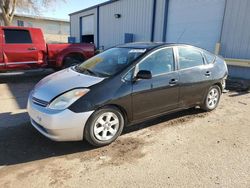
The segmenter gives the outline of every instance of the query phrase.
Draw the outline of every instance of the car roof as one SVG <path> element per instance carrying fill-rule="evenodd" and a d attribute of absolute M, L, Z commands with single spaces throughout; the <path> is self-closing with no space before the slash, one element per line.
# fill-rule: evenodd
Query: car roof
<path fill-rule="evenodd" d="M 162 46 L 189 46 L 196 47 L 191 45 L 186 44 L 176 43 L 172 43 L 156 42 L 135 42 L 133 43 L 128 43 L 116 46 L 116 47 L 127 48 L 131 48 L 146 49 L 150 50 L 151 49 Z"/>
<path fill-rule="evenodd" d="M 148 49 L 148 50 L 165 44 L 167 43 L 157 42 L 136 42 L 134 43 L 128 43 L 116 46 L 118 47 L 125 48 L 129 48 Z"/>
<path fill-rule="evenodd" d="M 196 48 L 203 51 L 207 51 L 206 50 L 199 47 L 188 44 L 180 43 L 172 43 L 156 42 L 135 42 L 133 43 L 128 43 L 116 46 L 116 47 L 123 48 L 131 48 L 142 49 L 146 49 L 148 51 L 155 48 L 162 46 L 183 46 Z"/>

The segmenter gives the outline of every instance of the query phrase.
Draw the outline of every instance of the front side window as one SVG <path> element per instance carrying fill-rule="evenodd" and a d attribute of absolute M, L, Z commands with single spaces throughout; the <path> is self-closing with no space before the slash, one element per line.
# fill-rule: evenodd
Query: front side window
<path fill-rule="evenodd" d="M 174 58 L 173 49 L 171 48 L 166 48 L 155 52 L 149 56 L 140 63 L 138 67 L 139 71 L 142 70 L 152 71 L 151 72 L 153 77 L 154 76 L 161 75 L 161 74 L 165 74 L 174 70 Z"/>
<path fill-rule="evenodd" d="M 27 44 L 32 43 L 31 37 L 29 31 L 27 30 L 21 30 L 9 29 L 5 29 L 4 31 L 5 39 L 5 43 L 10 44 Z"/>
<path fill-rule="evenodd" d="M 184 69 L 199 66 L 204 64 L 204 63 L 202 55 L 198 50 L 188 47 L 178 47 L 179 57 L 179 67 L 180 69 Z"/>
<path fill-rule="evenodd" d="M 75 68 L 77 72 L 91 74 L 102 77 L 109 77 L 121 71 L 125 68 L 129 66 L 133 61 L 141 55 L 145 53 L 146 50 L 144 49 L 121 48 L 112 48 L 108 50 L 107 50 L 102 53 L 95 56 L 84 62 Z"/>
<path fill-rule="evenodd" d="M 132 69 L 126 74 L 125 75 L 123 78 L 125 81 L 131 81 L 134 74 L 134 68 Z"/>

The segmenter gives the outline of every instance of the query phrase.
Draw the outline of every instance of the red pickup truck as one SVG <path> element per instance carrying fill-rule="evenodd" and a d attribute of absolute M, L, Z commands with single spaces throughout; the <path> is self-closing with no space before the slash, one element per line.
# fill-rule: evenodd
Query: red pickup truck
<path fill-rule="evenodd" d="M 78 44 L 46 44 L 42 31 L 38 28 L 18 27 L 0 27 L 0 71 L 14 70 L 19 69 L 42 68 L 51 67 L 49 68 L 60 69 L 65 68 L 81 62 L 93 56 L 95 52 L 95 48 L 93 44 L 84 44 L 86 43 Z"/>

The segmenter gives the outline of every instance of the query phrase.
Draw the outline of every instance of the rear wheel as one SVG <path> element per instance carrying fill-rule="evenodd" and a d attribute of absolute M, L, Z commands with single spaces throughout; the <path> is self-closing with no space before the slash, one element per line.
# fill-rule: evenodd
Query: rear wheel
<path fill-rule="evenodd" d="M 211 111 L 217 108 L 218 105 L 220 100 L 221 94 L 221 90 L 219 86 L 215 85 L 211 87 L 210 88 L 208 92 L 205 100 L 202 106 L 200 107 L 206 111 Z"/>
<path fill-rule="evenodd" d="M 71 55 L 70 55 L 64 58 L 63 65 L 62 69 L 63 67 L 63 69 L 73 66 L 77 65 L 83 62 L 84 62 L 85 58 L 80 54 L 73 54 Z"/>
<path fill-rule="evenodd" d="M 119 109 L 112 107 L 106 107 L 94 112 L 94 113 L 90 118 L 85 128 L 84 135 L 85 139 L 91 144 L 98 147 L 107 145 L 111 143 L 117 139 L 120 135 L 122 132 L 124 125 L 124 118 L 122 114 Z"/>

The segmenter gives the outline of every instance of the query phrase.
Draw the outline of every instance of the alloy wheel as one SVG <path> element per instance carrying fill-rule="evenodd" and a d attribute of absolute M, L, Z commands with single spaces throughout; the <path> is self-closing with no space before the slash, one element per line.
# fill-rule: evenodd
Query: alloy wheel
<path fill-rule="evenodd" d="M 119 119 L 115 113 L 111 112 L 107 112 L 105 113 L 104 113 L 95 121 L 94 126 L 94 135 L 98 140 L 102 141 L 106 141 L 111 139 L 115 136 L 119 129 L 120 124 Z"/>
<path fill-rule="evenodd" d="M 207 98 L 207 106 L 211 109 L 215 108 L 219 100 L 219 91 L 215 88 L 214 88 L 210 90 L 208 95 Z"/>

